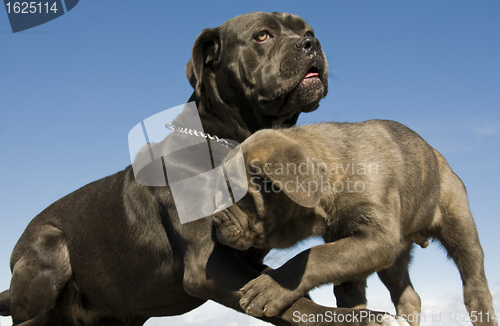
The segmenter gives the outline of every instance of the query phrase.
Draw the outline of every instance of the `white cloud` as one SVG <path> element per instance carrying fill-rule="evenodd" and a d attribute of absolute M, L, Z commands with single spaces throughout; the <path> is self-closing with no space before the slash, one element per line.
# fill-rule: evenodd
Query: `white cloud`
<path fill-rule="evenodd" d="M 491 123 L 484 123 L 486 124 L 471 126 L 470 128 L 479 138 L 487 136 L 493 136 L 499 133 L 500 131 L 500 127 L 498 127 L 498 125 Z"/>
<path fill-rule="evenodd" d="M 197 326 L 201 325 L 206 326 L 218 326 L 222 324 L 229 326 L 239 326 L 243 325 L 248 326 L 269 326 L 270 324 L 257 319 L 222 306 L 214 302 L 210 301 L 200 307 L 188 313 L 178 316 L 170 317 L 152 318 L 147 321 L 145 325 L 148 326 Z M 0 326 L 12 326 L 12 321 L 10 317 L 0 317 Z"/>
<path fill-rule="evenodd" d="M 214 302 L 210 301 L 200 307 L 184 315 L 172 317 L 154 318 L 149 319 L 145 325 L 150 326 L 197 326 L 201 325 L 208 326 L 218 326 L 222 324 L 229 326 L 236 326 L 240 325 L 251 326 L 267 326 L 271 324 L 265 322 L 222 306 Z"/>

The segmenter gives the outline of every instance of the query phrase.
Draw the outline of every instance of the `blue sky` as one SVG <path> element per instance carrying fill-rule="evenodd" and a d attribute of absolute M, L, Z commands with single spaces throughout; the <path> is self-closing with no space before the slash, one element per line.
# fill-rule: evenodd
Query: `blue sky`
<path fill-rule="evenodd" d="M 308 123 L 323 121 L 361 121 L 374 118 L 392 119 L 408 125 L 442 153 L 467 186 L 470 202 L 485 253 L 487 278 L 495 299 L 496 310 L 500 311 L 499 214 L 500 106 L 500 1 L 313 1 L 255 1 L 238 3 L 231 1 L 176 2 L 158 1 L 116 1 L 82 1 L 70 12 L 55 20 L 24 32 L 12 34 L 6 12 L 0 8 L 0 220 L 2 224 L 0 240 L 0 290 L 8 288 L 10 278 L 9 259 L 12 248 L 30 220 L 52 202 L 87 183 L 118 171 L 130 164 L 127 136 L 133 126 L 151 115 L 186 102 L 192 91 L 183 71 L 194 41 L 203 28 L 217 26 L 233 16 L 253 11 L 280 11 L 298 14 L 313 26 L 330 63 L 330 93 L 316 112 L 301 115 L 299 122 Z M 413 282 L 422 299 L 424 311 L 440 311 L 444 313 L 460 314 L 464 311 L 458 272 L 436 243 L 425 249 L 416 248 L 411 273 Z M 193 325 L 201 321 L 208 324 L 227 320 L 234 313 L 213 303 L 185 316 L 150 320 L 149 325 Z M 369 308 L 394 311 L 387 292 L 374 275 L 369 282 Z M 336 304 L 329 286 L 313 292 L 313 298 L 326 305 Z M 294 255 L 297 249 L 273 253 L 272 263 L 277 263 Z M 261 323 L 242 315 L 236 315 L 235 325 L 256 325 Z"/>

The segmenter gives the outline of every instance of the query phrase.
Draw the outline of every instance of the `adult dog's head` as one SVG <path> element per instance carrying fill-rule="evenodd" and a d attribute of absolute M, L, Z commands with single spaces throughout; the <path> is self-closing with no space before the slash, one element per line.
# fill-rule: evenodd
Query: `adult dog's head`
<path fill-rule="evenodd" d="M 285 13 L 270 13 L 256 12 L 235 17 L 216 28 L 205 29 L 197 38 L 192 51 L 192 57 L 186 67 L 187 76 L 195 90 L 196 96 L 201 105 L 207 105 L 204 110 L 213 115 L 223 115 L 231 116 L 227 109 L 234 111 L 239 118 L 232 117 L 238 125 L 242 124 L 252 133 L 259 129 L 278 125 L 295 124 L 300 113 L 313 111 L 317 108 L 321 99 L 326 96 L 328 87 L 328 65 L 319 41 L 315 36 L 313 29 L 298 16 Z"/>

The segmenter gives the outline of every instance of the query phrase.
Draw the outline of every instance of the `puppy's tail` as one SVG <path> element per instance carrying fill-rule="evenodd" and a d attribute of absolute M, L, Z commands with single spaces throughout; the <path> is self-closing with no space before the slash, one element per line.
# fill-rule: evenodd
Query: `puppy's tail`
<path fill-rule="evenodd" d="M 0 293 L 0 315 L 3 316 L 9 316 L 11 315 L 10 310 L 10 290 L 7 290 Z"/>

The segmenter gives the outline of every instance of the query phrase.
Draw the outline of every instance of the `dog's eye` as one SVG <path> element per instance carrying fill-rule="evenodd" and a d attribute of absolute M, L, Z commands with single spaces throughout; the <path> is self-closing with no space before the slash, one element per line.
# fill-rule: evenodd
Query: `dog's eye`
<path fill-rule="evenodd" d="M 264 30 L 264 31 L 259 32 L 255 38 L 254 39 L 258 42 L 263 42 L 269 39 L 270 38 L 270 34 L 269 32 Z"/>
<path fill-rule="evenodd" d="M 314 33 L 313 33 L 309 31 L 305 33 L 304 37 L 314 37 Z"/>

